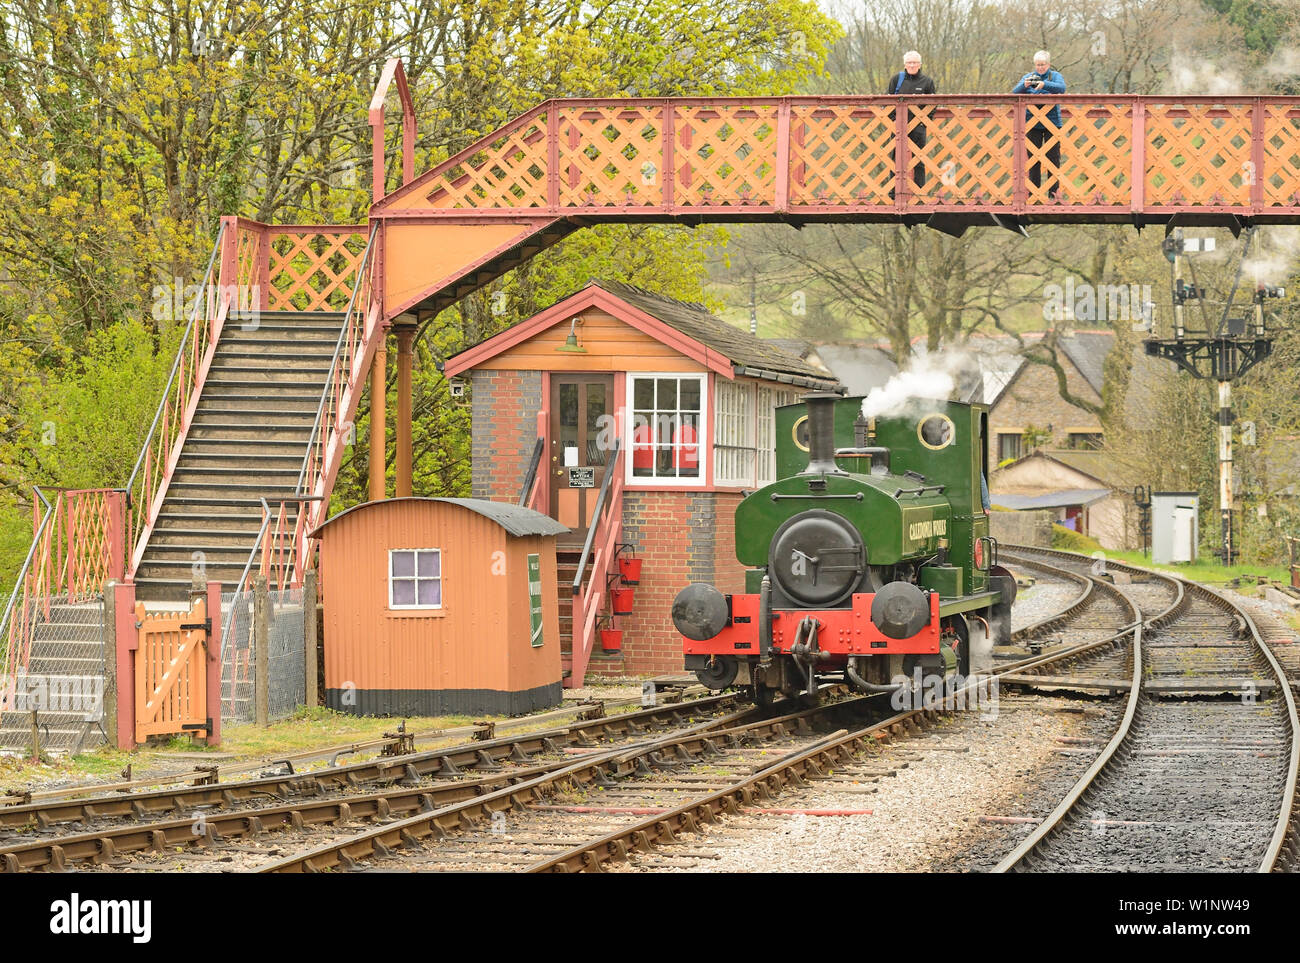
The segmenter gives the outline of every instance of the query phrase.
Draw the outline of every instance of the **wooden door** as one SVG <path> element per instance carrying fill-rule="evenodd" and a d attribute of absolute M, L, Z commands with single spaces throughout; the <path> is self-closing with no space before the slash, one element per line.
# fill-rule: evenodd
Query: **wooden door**
<path fill-rule="evenodd" d="M 613 375 L 551 374 L 549 450 L 547 461 L 551 472 L 550 515 L 571 530 L 570 536 L 561 541 L 577 542 L 584 538 L 589 527 L 616 434 L 613 392 Z"/>

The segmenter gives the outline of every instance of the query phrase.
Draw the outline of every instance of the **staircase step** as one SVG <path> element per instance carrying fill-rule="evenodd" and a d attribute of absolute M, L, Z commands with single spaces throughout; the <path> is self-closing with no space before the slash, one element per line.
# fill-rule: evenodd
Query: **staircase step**
<path fill-rule="evenodd" d="M 263 390 L 259 391 L 221 386 L 214 390 L 209 386 L 205 389 L 197 411 L 229 410 L 243 414 L 251 411 L 264 410 L 272 406 L 278 412 L 306 413 L 314 418 L 319 410 L 321 398 L 320 393 L 291 390 L 291 386 L 285 386 L 282 393 Z"/>
<path fill-rule="evenodd" d="M 137 573 L 133 580 L 136 587 L 136 597 L 138 601 L 153 602 L 183 602 L 189 599 L 191 582 L 190 578 L 153 577 Z M 232 592 L 239 576 L 238 572 L 228 580 L 223 580 L 223 592 Z"/>
<path fill-rule="evenodd" d="M 268 464 L 264 462 L 239 465 L 235 463 L 241 459 L 232 455 L 225 459 L 224 464 L 206 465 L 195 465 L 179 464 L 173 479 L 173 484 L 179 479 L 207 479 L 212 483 L 219 483 L 226 479 L 246 479 L 250 477 L 260 477 L 275 482 L 275 487 L 280 487 L 281 480 L 293 487 L 301 471 L 301 464 L 291 464 L 295 459 L 288 458 L 280 459 L 285 464 Z M 180 461 L 184 462 L 184 455 Z"/>
<path fill-rule="evenodd" d="M 101 627 L 101 621 L 73 623 L 55 619 L 52 615 L 51 620 L 38 622 L 32 627 L 34 644 L 33 649 L 38 645 L 46 642 L 76 644 L 92 638 L 96 640 L 93 644 L 97 645 Z"/>
<path fill-rule="evenodd" d="M 240 443 L 248 445 L 251 435 L 259 449 L 265 441 L 274 441 L 296 443 L 298 452 L 305 454 L 307 444 L 312 434 L 312 423 L 305 423 L 301 426 L 269 426 L 257 424 L 230 422 L 195 424 L 191 426 L 187 440 L 191 439 Z"/>
<path fill-rule="evenodd" d="M 280 425 L 296 427 L 305 426 L 310 427 L 316 422 L 316 408 L 298 410 L 257 408 L 244 408 L 201 404 L 196 410 L 192 424 L 200 425 L 238 423 L 250 423 L 263 426 Z"/>
<path fill-rule="evenodd" d="M 331 367 L 331 360 L 327 357 L 315 362 L 303 359 L 288 359 L 276 356 L 236 357 L 227 359 L 216 355 L 209 370 L 228 375 L 238 375 L 244 380 L 256 380 L 269 374 L 284 376 L 295 376 L 322 380 Z"/>
<path fill-rule="evenodd" d="M 245 329 L 243 325 L 236 325 L 222 333 L 222 343 L 253 343 L 290 346 L 305 343 L 326 342 L 332 347 L 336 345 L 340 329 L 339 325 L 313 324 L 296 325 L 268 322 L 264 316 L 256 329 L 251 330 Z"/>
<path fill-rule="evenodd" d="M 103 658 L 97 657 L 52 656 L 38 658 L 34 653 L 29 662 L 28 674 L 44 674 L 60 676 L 67 675 L 87 675 L 103 669 Z"/>
<path fill-rule="evenodd" d="M 204 543 L 192 542 L 185 544 L 154 544 L 151 540 L 142 557 L 141 567 L 157 561 L 183 561 L 192 563 L 196 561 L 193 553 L 201 552 L 204 563 L 208 566 L 243 565 L 246 561 L 255 544 L 255 534 L 250 534 L 242 545 L 217 545 L 207 543 L 208 535 L 204 534 Z"/>
<path fill-rule="evenodd" d="M 255 457 L 297 457 L 301 462 L 306 450 L 306 442 L 292 439 L 266 439 L 259 441 L 256 447 L 256 454 L 250 454 L 250 447 L 246 438 L 232 439 L 196 437 L 192 434 L 186 438 L 182 458 L 189 454 L 228 455 Z"/>
<path fill-rule="evenodd" d="M 241 549 L 246 554 L 253 544 L 258 530 L 255 526 L 246 529 L 226 530 L 214 528 L 156 528 L 146 550 L 146 555 L 155 548 L 167 548 L 182 547 L 192 550 L 196 548 L 206 551 L 230 549 Z"/>
<path fill-rule="evenodd" d="M 217 357 L 261 357 L 269 354 L 290 358 L 298 356 L 308 356 L 314 359 L 323 356 L 332 358 L 337 347 L 337 331 L 333 332 L 334 337 L 288 339 L 274 337 L 269 334 L 263 336 L 260 329 L 255 332 L 240 332 L 240 336 L 229 340 L 223 337 L 217 351 Z"/>
<path fill-rule="evenodd" d="M 260 527 L 262 520 L 260 503 L 255 511 L 237 511 L 238 506 L 217 506 L 228 511 L 207 511 L 194 506 L 171 506 L 171 510 L 165 510 L 159 515 L 155 531 L 178 529 L 192 531 L 220 531 L 225 533 L 256 532 Z M 194 509 L 188 512 L 175 510 L 185 507 Z"/>
<path fill-rule="evenodd" d="M 301 470 L 303 458 L 295 455 L 251 454 L 233 452 L 205 452 L 183 453 L 178 463 L 178 471 L 197 470 L 228 472 L 233 474 L 256 475 L 260 473 L 287 471 L 296 476 Z"/>

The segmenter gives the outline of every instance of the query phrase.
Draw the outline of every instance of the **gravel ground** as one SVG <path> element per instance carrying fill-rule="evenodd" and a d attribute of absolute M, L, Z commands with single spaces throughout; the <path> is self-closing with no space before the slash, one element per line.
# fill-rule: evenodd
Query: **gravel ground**
<path fill-rule="evenodd" d="M 856 770 L 892 770 L 892 775 L 864 774 L 858 781 L 819 782 L 805 790 L 785 794 L 763 806 L 790 809 L 870 809 L 871 815 L 826 816 L 745 814 L 723 820 L 700 835 L 684 835 L 680 843 L 612 868 L 618 871 L 741 872 L 798 871 L 833 872 L 900 871 L 968 871 L 988 869 L 1033 828 L 1033 823 L 980 824 L 980 816 L 1042 817 L 1050 811 L 1088 765 L 1113 730 L 1113 714 L 1101 704 L 1076 699 L 1003 696 L 995 718 L 982 719 L 978 711 L 968 711 L 920 738 L 897 740 L 868 762 L 848 767 L 839 777 L 852 780 Z"/>
<path fill-rule="evenodd" d="M 1079 595 L 1080 587 L 1074 583 L 1043 577 L 1037 572 L 1038 581 L 1034 586 L 1019 590 L 1012 611 L 1012 627 L 1014 631 L 1055 614 L 1065 608 Z"/>

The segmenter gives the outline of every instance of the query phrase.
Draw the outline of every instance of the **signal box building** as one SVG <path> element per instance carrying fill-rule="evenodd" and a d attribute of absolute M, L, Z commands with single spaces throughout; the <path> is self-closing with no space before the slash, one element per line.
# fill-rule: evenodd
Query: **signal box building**
<path fill-rule="evenodd" d="M 735 557 L 733 516 L 743 493 L 775 480 L 775 409 L 811 390 L 837 389 L 839 384 L 826 371 L 713 316 L 706 308 L 614 282 L 593 282 L 557 304 L 446 360 L 443 374 L 468 382 L 472 396 L 472 484 L 474 497 L 528 504 L 570 530 L 558 538 L 559 628 L 568 685 L 581 685 L 585 676 L 609 677 L 683 671 L 682 643 L 670 620 L 675 593 L 692 581 L 710 582 L 725 591 L 744 591 L 744 570 Z"/>
<path fill-rule="evenodd" d="M 403 497 L 363 503 L 330 518 L 313 533 L 320 539 L 320 579 L 327 600 L 323 618 L 326 704 L 333 709 L 365 715 L 519 714 L 561 702 L 561 673 L 554 541 L 567 530 L 547 515 L 513 505 L 472 499 Z"/>

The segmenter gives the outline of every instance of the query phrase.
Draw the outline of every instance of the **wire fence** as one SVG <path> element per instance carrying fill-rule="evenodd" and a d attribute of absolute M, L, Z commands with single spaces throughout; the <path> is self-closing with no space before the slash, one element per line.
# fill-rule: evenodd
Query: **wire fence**
<path fill-rule="evenodd" d="M 268 721 L 287 718 L 306 700 L 305 667 L 305 614 L 303 590 L 299 588 L 266 592 L 266 709 Z M 257 607 L 254 590 L 236 593 L 224 593 L 222 597 L 222 624 L 228 626 L 222 639 L 222 719 L 227 722 L 248 723 L 257 721 L 258 640 L 263 637 L 256 624 Z"/>
<path fill-rule="evenodd" d="M 221 643 L 222 670 L 221 681 L 221 716 L 223 721 L 246 722 L 255 720 L 255 683 L 253 653 L 253 614 L 254 592 L 222 593 L 221 624 L 225 627 Z"/>
<path fill-rule="evenodd" d="M 12 654 L 16 669 L 6 709 L 0 716 L 0 749 L 30 748 L 33 709 L 36 713 L 40 748 L 76 752 L 104 741 L 105 661 L 108 647 L 102 594 L 70 603 L 67 595 L 28 601 L 24 616 L 30 631 L 14 642 L 23 649 Z"/>
<path fill-rule="evenodd" d="M 268 592 L 270 598 L 268 636 L 268 714 L 271 719 L 286 718 L 305 702 L 305 616 L 303 600 L 303 591 L 300 587 L 278 592 Z"/>

